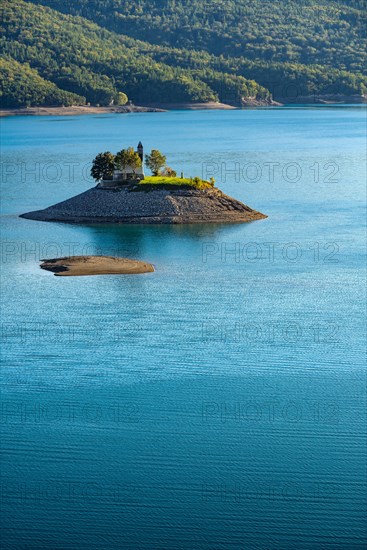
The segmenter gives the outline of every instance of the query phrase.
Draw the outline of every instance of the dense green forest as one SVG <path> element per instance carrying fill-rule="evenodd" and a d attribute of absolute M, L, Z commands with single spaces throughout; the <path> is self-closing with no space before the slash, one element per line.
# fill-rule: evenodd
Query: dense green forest
<path fill-rule="evenodd" d="M 0 73 L 3 106 L 78 104 L 86 102 L 107 105 L 118 102 L 120 92 L 124 92 L 134 103 L 227 101 L 240 104 L 243 98 L 251 97 L 261 101 L 269 101 L 271 96 L 292 99 L 300 95 L 338 93 L 347 95 L 364 93 L 367 89 L 367 80 L 362 71 L 363 21 L 362 0 L 352 0 L 340 4 L 325 1 L 321 6 L 312 0 L 304 2 L 304 12 L 292 2 L 248 2 L 244 0 L 159 0 L 137 0 L 133 2 L 124 0 L 48 0 L 28 2 L 21 0 L 1 0 L 1 49 L 4 59 Z M 312 25 L 305 27 L 305 12 L 310 16 L 312 10 L 321 11 L 318 30 Z M 274 53 L 269 55 L 269 43 L 274 45 Z M 311 46 L 322 37 L 323 45 Z M 251 26 L 252 39 L 244 29 Z M 296 41 L 299 32 L 304 41 Z"/>
<path fill-rule="evenodd" d="M 242 96 L 252 95 L 259 98 L 269 98 L 269 92 L 258 84 L 236 75 L 225 75 L 214 70 L 207 72 L 172 66 L 156 60 L 149 54 L 149 45 L 130 39 L 126 40 L 82 18 L 63 15 L 53 10 L 17 0 L 6 1 L 2 3 L 1 32 L 0 46 L 3 54 L 21 63 L 28 63 L 44 78 L 53 82 L 61 89 L 75 93 L 86 98 L 88 102 L 95 104 L 108 105 L 115 100 L 119 92 L 125 92 L 133 102 L 217 101 L 225 79 L 229 92 L 238 102 Z"/>
<path fill-rule="evenodd" d="M 105 0 L 31 0 L 64 12 L 83 16 L 110 30 L 149 42 L 194 50 L 205 50 L 216 55 L 224 54 L 231 57 L 245 57 L 250 60 L 257 60 L 326 65 L 340 69 L 361 71 L 365 59 L 367 18 L 365 1 L 296 0 Z"/>
<path fill-rule="evenodd" d="M 21 64 L 13 60 L 5 58 L 0 58 L 0 78 L 2 85 L 0 92 L 0 102 L 3 107 L 18 107 L 34 105 L 53 105 L 57 106 L 64 105 L 81 105 L 85 104 L 85 98 L 59 89 L 56 85 L 40 77 L 37 71 L 33 69 L 26 63 Z"/>

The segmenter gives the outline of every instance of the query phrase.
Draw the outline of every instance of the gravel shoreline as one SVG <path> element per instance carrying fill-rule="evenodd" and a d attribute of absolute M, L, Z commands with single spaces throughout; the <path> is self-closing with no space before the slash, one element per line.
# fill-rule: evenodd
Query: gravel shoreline
<path fill-rule="evenodd" d="M 200 190 L 196 189 L 157 189 L 146 191 L 135 191 L 125 187 L 112 190 L 102 189 L 97 186 L 77 196 L 42 210 L 22 214 L 21 217 L 34 220 L 73 223 L 84 223 L 99 224 L 103 223 L 126 224 L 180 224 L 203 223 L 242 223 L 266 218 L 267 216 L 226 195 L 216 188 Z"/>

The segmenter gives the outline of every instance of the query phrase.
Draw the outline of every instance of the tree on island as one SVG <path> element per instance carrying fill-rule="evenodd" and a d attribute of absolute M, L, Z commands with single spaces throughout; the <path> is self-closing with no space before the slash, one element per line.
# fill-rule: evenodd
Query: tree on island
<path fill-rule="evenodd" d="M 134 150 L 131 146 L 130 148 L 121 150 L 122 151 L 118 152 L 115 158 L 115 164 L 116 168 L 122 171 L 126 175 L 126 171 L 129 166 L 134 174 L 137 169 L 141 167 L 142 161 L 138 153 L 134 151 Z"/>
<path fill-rule="evenodd" d="M 165 166 L 166 162 L 166 156 L 165 156 L 158 150 L 152 150 L 150 154 L 151 155 L 146 155 L 146 160 L 145 162 L 147 166 L 152 172 L 154 176 L 159 176 L 160 174 L 160 170 Z"/>
<path fill-rule="evenodd" d="M 101 153 L 97 155 L 92 164 L 91 172 L 91 176 L 96 180 L 106 179 L 107 178 L 111 178 L 113 175 L 115 167 L 115 156 L 109 152 L 104 152 L 106 153 Z"/>

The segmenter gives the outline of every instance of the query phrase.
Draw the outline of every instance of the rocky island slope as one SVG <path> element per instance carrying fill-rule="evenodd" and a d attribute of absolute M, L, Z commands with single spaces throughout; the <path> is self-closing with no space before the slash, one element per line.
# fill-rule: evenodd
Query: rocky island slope
<path fill-rule="evenodd" d="M 265 215 L 226 195 L 217 188 L 199 189 L 180 186 L 168 186 L 151 189 L 144 186 L 124 186 L 118 189 L 105 189 L 98 186 L 81 194 L 42 210 L 22 214 L 22 218 L 45 221 L 76 223 L 153 224 L 180 224 L 203 223 L 235 223 L 248 222 L 265 218 Z"/>

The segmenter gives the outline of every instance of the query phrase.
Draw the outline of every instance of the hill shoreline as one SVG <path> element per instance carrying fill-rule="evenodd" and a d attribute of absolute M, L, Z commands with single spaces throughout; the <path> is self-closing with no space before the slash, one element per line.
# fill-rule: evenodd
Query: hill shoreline
<path fill-rule="evenodd" d="M 249 107 L 280 107 L 284 105 L 313 104 L 321 105 L 338 104 L 363 104 L 367 103 L 367 96 L 363 95 L 342 96 L 338 95 L 314 96 L 301 96 L 295 99 L 282 98 L 278 101 L 274 101 L 244 100 L 242 107 L 231 104 L 217 102 L 199 103 L 161 103 L 149 104 L 138 106 L 134 105 L 122 106 L 108 106 L 104 107 L 88 106 L 52 107 L 52 106 L 21 108 L 16 108 L 0 109 L 0 117 L 17 116 L 73 116 L 97 114 L 120 114 L 139 113 L 166 112 L 172 110 L 238 110 Z"/>
<path fill-rule="evenodd" d="M 241 107 L 223 103 L 216 102 L 200 103 L 174 103 L 150 104 L 138 106 L 135 105 L 98 107 L 94 106 L 85 106 L 55 107 L 51 106 L 22 108 L 0 109 L 0 117 L 13 116 L 69 116 L 97 114 L 111 114 L 120 113 L 125 114 L 134 113 L 165 112 L 171 110 L 233 110 L 240 109 Z M 252 104 L 257 106 L 257 102 Z"/>
<path fill-rule="evenodd" d="M 15 116 L 72 116 L 98 114 L 111 114 L 120 113 L 124 114 L 133 113 L 164 112 L 166 111 L 157 107 L 147 107 L 131 105 L 127 106 L 111 106 L 103 107 L 89 106 L 51 107 L 37 107 L 5 109 L 0 109 L 0 117 Z"/>

